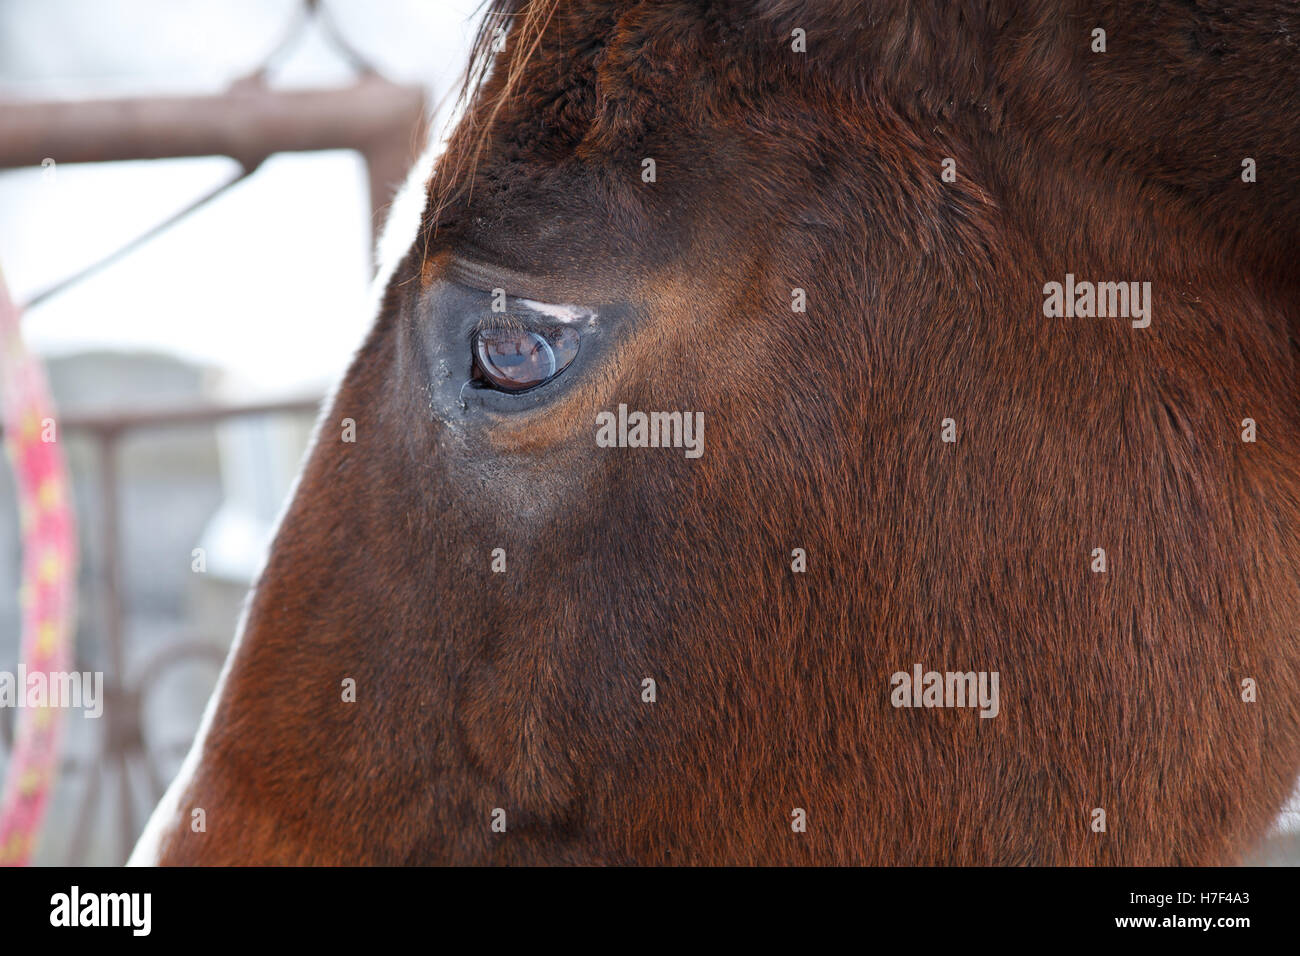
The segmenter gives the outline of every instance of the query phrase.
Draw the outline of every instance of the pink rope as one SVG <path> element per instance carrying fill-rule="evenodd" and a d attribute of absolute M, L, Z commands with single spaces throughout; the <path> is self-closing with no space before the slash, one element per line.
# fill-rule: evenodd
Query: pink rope
<path fill-rule="evenodd" d="M 44 673 L 48 689 L 50 673 L 70 670 L 76 590 L 76 536 L 67 466 L 54 426 L 53 406 L 41 362 L 23 347 L 19 310 L 11 300 L 0 273 L 0 404 L 3 410 L 4 444 L 16 476 L 23 545 L 21 597 L 22 627 L 19 660 L 26 663 L 28 682 L 38 672 Z M 26 865 L 32 856 L 58 772 L 63 712 L 46 694 L 44 706 L 18 708 L 14 741 L 0 807 L 0 865 Z M 24 696 L 28 688 L 18 685 L 17 695 Z"/>

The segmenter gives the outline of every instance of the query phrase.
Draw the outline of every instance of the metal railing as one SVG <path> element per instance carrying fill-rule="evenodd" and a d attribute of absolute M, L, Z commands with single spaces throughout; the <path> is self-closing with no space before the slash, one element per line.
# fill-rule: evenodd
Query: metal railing
<path fill-rule="evenodd" d="M 316 396 L 279 401 L 231 405 L 200 404 L 166 410 L 145 410 L 64 416 L 59 419 L 60 435 L 87 439 L 95 448 L 98 525 L 88 538 L 97 541 L 92 562 L 96 570 L 92 639 L 105 653 L 103 710 L 98 745 L 89 756 L 65 756 L 60 774 L 87 776 L 74 821 L 66 862 L 73 865 L 86 861 L 90 828 L 106 789 L 116 782 L 120 857 L 124 861 L 144 823 L 136 814 L 131 781 L 133 765 L 141 768 L 153 804 L 160 798 L 168 782 L 159 768 L 159 756 L 146 745 L 144 711 L 150 693 L 176 666 L 195 660 L 207 660 L 219 667 L 227 649 L 204 635 L 188 634 L 153 653 L 131 674 L 126 665 L 126 617 L 123 597 L 121 531 L 122 504 L 119 487 L 119 447 L 124 439 L 145 430 L 212 425 L 225 420 L 261 416 L 316 413 L 322 400 Z M 8 712 L 0 709 L 0 733 L 10 750 L 12 729 Z M 76 670 L 85 670 L 79 653 Z"/>
<path fill-rule="evenodd" d="M 304 0 L 293 23 L 262 64 L 217 95 L 64 102 L 7 100 L 0 103 L 0 169 L 43 166 L 48 158 L 60 162 L 95 162 L 211 155 L 232 157 L 240 166 L 235 176 L 105 257 L 27 300 L 28 309 L 108 266 L 246 179 L 270 156 L 280 152 L 349 149 L 359 151 L 367 166 L 373 229 L 377 234 L 380 214 L 426 140 L 427 121 L 443 107 L 441 103 L 431 111 L 424 87 L 396 84 L 382 77 L 335 27 L 322 0 Z M 221 662 L 225 648 L 190 635 L 156 652 L 134 675 L 127 674 L 122 569 L 118 446 L 127 435 L 145 429 L 211 425 L 225 419 L 315 411 L 318 397 L 260 404 L 198 405 L 184 409 L 125 411 L 58 418 L 61 435 L 82 435 L 95 446 L 100 519 L 95 550 L 97 622 L 93 632 L 102 643 L 106 660 L 101 746 L 87 759 L 67 758 L 67 772 L 90 772 L 75 820 L 67 861 L 84 862 L 92 819 L 105 789 L 117 778 L 121 856 L 124 860 L 139 829 L 133 802 L 130 765 L 140 763 L 156 803 L 166 784 L 144 738 L 143 710 L 148 694 L 173 667 L 198 658 Z M 267 83 L 272 61 L 302 37 L 313 19 L 358 75 L 354 84 L 333 90 L 282 91 Z M 5 711 L 0 708 L 0 740 L 12 734 Z"/>

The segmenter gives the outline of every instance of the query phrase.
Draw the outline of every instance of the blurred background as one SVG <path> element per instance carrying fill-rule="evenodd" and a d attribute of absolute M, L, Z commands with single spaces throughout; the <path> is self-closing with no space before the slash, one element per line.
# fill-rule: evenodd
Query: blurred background
<path fill-rule="evenodd" d="M 59 439 L 70 460 L 81 542 L 76 669 L 103 671 L 110 694 L 99 721 L 69 711 L 63 768 L 34 863 L 120 864 L 188 747 L 308 441 L 320 400 L 340 375 L 371 322 L 375 235 L 395 191 L 432 131 L 443 129 L 470 49 L 479 0 L 0 0 L 0 263 L 13 300 L 24 306 L 26 344 L 45 359 L 59 416 Z M 17 669 L 21 547 L 12 472 L 0 466 L 0 670 Z M 0 708 L 0 780 L 5 774 L 13 733 L 13 710 Z"/>

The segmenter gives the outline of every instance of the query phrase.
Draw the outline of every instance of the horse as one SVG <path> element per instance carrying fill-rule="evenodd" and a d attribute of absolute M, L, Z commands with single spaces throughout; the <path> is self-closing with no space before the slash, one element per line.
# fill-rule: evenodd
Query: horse
<path fill-rule="evenodd" d="M 134 864 L 1206 865 L 1248 860 L 1275 820 L 1300 770 L 1300 538 L 1300 273 L 1300 11 L 1281 2 L 1090 4 L 1068 0 L 497 0 L 485 14 L 468 70 L 461 117 L 434 163 L 412 177 L 419 218 L 384 274 L 375 322 L 326 408 L 194 746 L 134 850 Z"/>

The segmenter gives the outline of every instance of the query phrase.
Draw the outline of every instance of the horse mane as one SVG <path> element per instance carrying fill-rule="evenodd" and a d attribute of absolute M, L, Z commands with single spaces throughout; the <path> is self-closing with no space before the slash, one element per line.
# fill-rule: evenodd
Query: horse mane
<path fill-rule="evenodd" d="M 426 219 L 431 231 L 426 232 L 426 242 L 436 231 L 442 212 L 463 195 L 467 200 L 472 193 L 473 181 L 493 124 L 501 108 L 509 100 L 561 0 L 486 0 L 486 6 L 472 42 L 469 60 L 461 81 L 454 113 L 464 117 L 448 142 L 433 178 L 430 211 Z M 524 52 L 510 58 L 507 71 L 495 91 L 488 92 L 487 83 L 497 59 L 498 36 Z"/>

